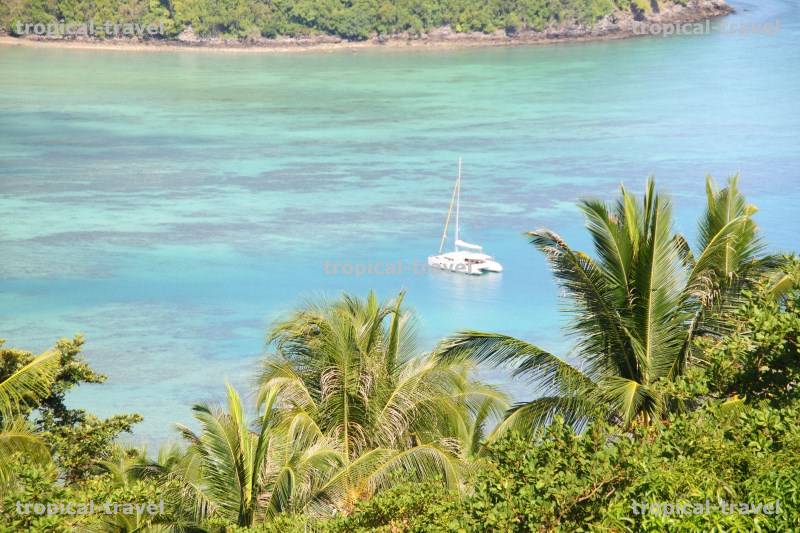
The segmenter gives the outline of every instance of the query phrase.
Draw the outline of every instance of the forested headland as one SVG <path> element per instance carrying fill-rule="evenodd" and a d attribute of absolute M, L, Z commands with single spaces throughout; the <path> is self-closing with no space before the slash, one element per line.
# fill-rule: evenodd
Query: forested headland
<path fill-rule="evenodd" d="M 601 37 L 630 33 L 633 22 L 642 20 L 684 22 L 727 13 L 731 9 L 721 0 L 347 0 L 5 0 L 0 6 L 0 25 L 8 35 L 41 38 L 43 31 L 34 32 L 33 27 L 50 28 L 45 37 L 52 39 L 76 39 L 63 29 L 67 25 L 92 25 L 92 34 L 81 38 L 101 40 L 120 37 L 120 32 L 110 31 L 108 24 L 150 26 L 160 28 L 152 34 L 137 32 L 135 38 L 154 42 L 208 43 L 217 40 L 247 44 L 267 43 L 276 39 L 301 39 L 305 42 L 356 41 L 372 40 L 378 43 L 389 40 L 452 39 L 469 34 L 474 36 L 491 35 L 499 39 L 544 39 Z"/>

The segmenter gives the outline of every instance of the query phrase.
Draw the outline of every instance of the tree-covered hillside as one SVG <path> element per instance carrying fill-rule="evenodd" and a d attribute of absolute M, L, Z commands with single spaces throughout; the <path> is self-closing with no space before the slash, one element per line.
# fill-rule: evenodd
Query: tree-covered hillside
<path fill-rule="evenodd" d="M 98 27 L 97 36 L 104 37 L 103 25 L 107 23 L 157 24 L 163 28 L 161 38 L 172 39 L 190 26 L 196 35 L 203 37 L 221 36 L 230 38 L 254 40 L 263 37 L 329 35 L 351 40 L 363 40 L 376 35 L 392 35 L 406 33 L 411 36 L 423 34 L 435 28 L 449 26 L 457 32 L 491 32 L 502 30 L 509 34 L 524 30 L 542 30 L 550 26 L 566 24 L 589 26 L 613 12 L 649 12 L 652 8 L 649 0 L 71 0 L 4 0 L 0 6 L 0 24 L 10 35 L 19 34 L 18 25 L 70 23 L 87 24 L 91 21 Z M 686 0 L 678 0 L 674 3 L 685 4 Z"/>

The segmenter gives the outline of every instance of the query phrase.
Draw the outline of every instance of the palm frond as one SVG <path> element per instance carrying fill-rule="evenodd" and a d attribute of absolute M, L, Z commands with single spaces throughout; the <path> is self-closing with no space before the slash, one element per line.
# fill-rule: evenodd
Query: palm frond
<path fill-rule="evenodd" d="M 630 341 L 631 334 L 624 316 L 620 313 L 632 296 L 616 288 L 608 275 L 586 254 L 572 250 L 558 235 L 549 230 L 541 229 L 527 234 L 532 238 L 532 243 L 544 254 L 557 281 L 562 288 L 568 305 L 567 310 L 571 316 L 569 331 L 576 340 L 576 348 L 584 362 L 586 371 L 593 376 L 602 375 L 608 372 L 635 375 L 637 370 L 631 365 Z"/>
<path fill-rule="evenodd" d="M 53 382 L 60 368 L 60 352 L 54 349 L 46 352 L 36 357 L 31 361 L 16 371 L 0 383 L 0 417 L 4 418 L 12 415 L 22 402 L 30 398 L 39 399 L 44 398 L 50 394 Z"/>
<path fill-rule="evenodd" d="M 531 344 L 513 337 L 499 334 L 465 330 L 442 341 L 435 352 L 439 358 L 446 360 L 468 358 L 479 363 L 487 363 L 497 366 L 506 366 L 513 369 L 513 375 L 517 377 L 521 376 L 537 383 L 541 388 L 542 394 L 564 394 L 579 388 L 593 388 L 594 383 L 590 376 L 558 357 Z"/>
<path fill-rule="evenodd" d="M 17 454 L 23 455 L 28 459 L 39 464 L 47 464 L 50 460 L 50 450 L 38 434 L 31 429 L 29 423 L 21 417 L 5 418 L 0 423 L 0 486 L 10 480 L 13 472 L 11 463 Z"/>
<path fill-rule="evenodd" d="M 532 440 L 540 436 L 545 427 L 552 423 L 555 417 L 559 416 L 577 431 L 581 431 L 593 417 L 598 408 L 598 398 L 593 395 L 582 396 L 578 395 L 562 395 L 558 396 L 545 396 L 529 401 L 516 404 L 509 411 L 506 417 L 492 432 L 487 438 L 487 442 L 493 442 L 509 432 L 514 431 Z"/>

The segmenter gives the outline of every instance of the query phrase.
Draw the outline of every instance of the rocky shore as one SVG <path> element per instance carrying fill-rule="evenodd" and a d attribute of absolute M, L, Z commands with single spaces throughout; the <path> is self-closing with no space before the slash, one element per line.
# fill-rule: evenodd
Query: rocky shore
<path fill-rule="evenodd" d="M 733 9 L 723 0 L 688 0 L 684 5 L 668 0 L 653 1 L 650 9 L 646 11 L 632 6 L 631 10 L 612 13 L 591 26 L 569 23 L 551 26 L 543 31 L 522 29 L 518 31 L 500 30 L 490 33 L 469 32 L 460 34 L 449 27 L 438 28 L 422 35 L 398 34 L 390 36 L 375 36 L 363 41 L 350 41 L 331 35 L 317 35 L 301 37 L 262 38 L 244 41 L 215 37 L 199 37 L 188 27 L 175 39 L 147 39 L 131 38 L 103 39 L 86 37 L 58 38 L 35 36 L 13 37 L 0 34 L 0 44 L 13 44 L 29 46 L 50 46 L 86 49 L 155 50 L 186 49 L 199 49 L 223 51 L 310 51 L 383 47 L 393 48 L 408 47 L 441 47 L 500 46 L 622 39 L 643 35 L 642 26 L 687 24 L 700 22 L 731 13 Z"/>

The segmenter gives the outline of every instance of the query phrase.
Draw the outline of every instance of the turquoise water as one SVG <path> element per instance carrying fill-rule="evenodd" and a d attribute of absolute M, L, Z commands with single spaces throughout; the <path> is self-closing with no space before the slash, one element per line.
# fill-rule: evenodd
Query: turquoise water
<path fill-rule="evenodd" d="M 759 220 L 772 247 L 797 250 L 800 116 L 800 20 L 797 2 L 769 1 L 760 3 L 736 2 L 731 22 L 781 21 L 780 33 L 770 36 L 708 35 L 533 47 L 457 50 L 386 50 L 278 55 L 177 52 L 138 53 L 0 47 L 0 217 L 0 335 L 12 345 L 41 351 L 59 337 L 84 332 L 89 361 L 110 377 L 106 385 L 82 387 L 70 396 L 71 403 L 105 415 L 136 410 L 146 416 L 134 440 L 169 438 L 173 421 L 187 422 L 192 402 L 219 398 L 224 379 L 246 387 L 263 352 L 266 327 L 276 317 L 315 295 L 363 294 L 372 287 L 385 297 L 403 288 L 420 318 L 419 350 L 427 350 L 442 336 L 461 328 L 482 328 L 524 337 L 559 353 L 568 353 L 569 343 L 560 335 L 559 297 L 542 259 L 521 236 L 523 231 L 547 225 L 578 248 L 588 243 L 573 203 L 581 196 L 612 197 L 621 181 L 638 190 L 649 173 L 676 199 L 679 229 L 691 235 L 703 202 L 703 176 L 742 173 L 742 187 L 761 209 Z M 326 273 L 324 262 L 357 265 L 420 261 L 436 250 L 459 156 L 464 158 L 463 238 L 484 244 L 507 268 L 501 276 L 470 278 L 442 273 L 349 276 Z M 527 384 L 505 384 L 519 399 L 536 394 Z"/>

